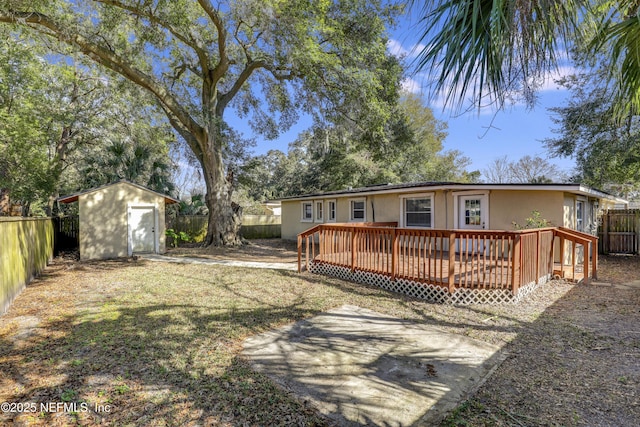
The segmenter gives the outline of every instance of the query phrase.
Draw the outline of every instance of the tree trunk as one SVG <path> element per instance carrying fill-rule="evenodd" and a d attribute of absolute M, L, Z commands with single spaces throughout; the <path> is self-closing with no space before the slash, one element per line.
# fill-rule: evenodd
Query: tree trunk
<path fill-rule="evenodd" d="M 211 140 L 207 145 L 211 147 L 203 153 L 203 158 L 201 162 L 207 193 L 205 199 L 209 213 L 207 233 L 205 240 L 205 245 L 224 246 L 233 246 L 242 244 L 240 233 L 242 208 L 231 200 L 233 192 L 233 181 L 232 176 L 225 176 L 222 160 L 221 144 L 215 144 Z"/>

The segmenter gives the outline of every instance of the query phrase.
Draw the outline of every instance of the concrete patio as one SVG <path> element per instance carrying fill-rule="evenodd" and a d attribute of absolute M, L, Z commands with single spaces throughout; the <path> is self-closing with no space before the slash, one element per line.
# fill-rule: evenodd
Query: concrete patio
<path fill-rule="evenodd" d="M 346 305 L 294 324 L 249 338 L 245 341 L 243 354 L 251 360 L 255 369 L 271 378 L 341 426 L 362 425 L 389 426 L 425 425 L 436 424 L 485 380 L 504 358 L 499 347 L 456 334 L 446 333 L 430 326 L 396 318 L 358 307 Z"/>

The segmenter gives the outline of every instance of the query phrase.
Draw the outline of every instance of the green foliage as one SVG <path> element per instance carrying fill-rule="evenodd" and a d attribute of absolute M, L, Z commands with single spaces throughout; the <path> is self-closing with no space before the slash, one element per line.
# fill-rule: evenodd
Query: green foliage
<path fill-rule="evenodd" d="M 327 191 L 385 183 L 432 181 L 458 181 L 467 182 L 477 180 L 480 172 L 469 172 L 465 169 L 471 161 L 456 151 L 443 151 L 443 141 L 446 136 L 446 124 L 435 119 L 432 112 L 419 97 L 407 94 L 401 100 L 393 120 L 388 124 L 387 135 L 379 140 L 372 141 L 346 124 L 328 127 L 316 127 L 300 135 L 290 146 L 287 154 L 277 150 L 272 150 L 247 162 L 241 170 L 239 182 L 253 199 L 258 200 L 323 191 Z"/>
<path fill-rule="evenodd" d="M 526 218 L 525 221 L 526 221 L 524 225 L 520 225 L 515 222 L 516 221 L 512 222 L 513 227 L 517 230 L 530 229 L 551 227 L 553 223 L 541 217 L 541 213 L 537 210 L 533 210 L 530 217 Z"/>
<path fill-rule="evenodd" d="M 170 228 L 165 230 L 165 234 L 166 236 L 171 238 L 171 245 L 174 247 L 178 247 L 180 242 L 189 242 L 193 239 L 189 236 L 189 234 L 183 231 L 177 232 L 173 229 Z"/>
<path fill-rule="evenodd" d="M 173 190 L 170 175 L 172 166 L 168 158 L 168 147 L 175 139 L 166 120 L 155 112 L 148 97 L 130 85 L 111 79 L 95 67 L 85 65 L 73 60 L 67 62 L 62 60 L 44 67 L 48 52 L 33 41 L 0 27 L 0 33 L 7 37 L 0 44 L 0 121 L 4 122 L 0 130 L 0 187 L 8 189 L 12 200 L 22 205 L 24 213 L 50 213 L 53 201 L 61 192 L 69 193 L 101 185 L 125 178 L 160 192 L 169 193 Z"/>
<path fill-rule="evenodd" d="M 614 102 L 601 70 L 591 73 L 586 73 L 569 76 L 561 83 L 571 91 L 571 97 L 566 106 L 550 109 L 556 116 L 552 118 L 558 128 L 554 130 L 560 136 L 544 140 L 545 144 L 553 156 L 572 157 L 576 159 L 579 179 L 586 184 L 599 188 L 636 187 L 640 184 L 640 115 L 629 115 L 622 122 L 612 113 Z"/>

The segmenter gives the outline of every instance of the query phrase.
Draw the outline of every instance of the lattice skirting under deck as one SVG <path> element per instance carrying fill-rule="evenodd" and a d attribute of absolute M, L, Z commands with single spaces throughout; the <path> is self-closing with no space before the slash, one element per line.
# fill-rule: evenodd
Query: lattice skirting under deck
<path fill-rule="evenodd" d="M 311 273 L 334 277 L 353 282 L 376 286 L 387 290 L 436 303 L 469 305 L 474 304 L 491 304 L 518 303 L 531 293 L 539 286 L 547 282 L 550 276 L 542 278 L 537 282 L 533 282 L 521 287 L 514 296 L 510 290 L 502 289 L 458 289 L 451 295 L 446 288 L 433 285 L 402 279 L 391 280 L 390 276 L 356 270 L 352 272 L 350 268 L 322 263 L 313 262 L 308 266 Z"/>

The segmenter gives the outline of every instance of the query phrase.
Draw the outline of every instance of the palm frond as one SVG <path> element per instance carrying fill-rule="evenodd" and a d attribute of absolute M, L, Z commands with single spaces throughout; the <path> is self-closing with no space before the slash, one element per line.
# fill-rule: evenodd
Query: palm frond
<path fill-rule="evenodd" d="M 436 92 L 445 94 L 447 105 L 461 106 L 469 97 L 478 108 L 488 99 L 502 105 L 510 92 L 517 91 L 526 95 L 539 78 L 557 66 L 557 52 L 564 49 L 570 36 L 575 37 L 577 33 L 577 18 L 583 6 L 583 0 L 450 0 L 442 1 L 430 0 L 425 2 L 421 10 L 423 29 L 420 41 L 427 46 L 419 55 L 415 64 L 417 71 L 426 71 L 436 76 L 434 87 Z"/>

